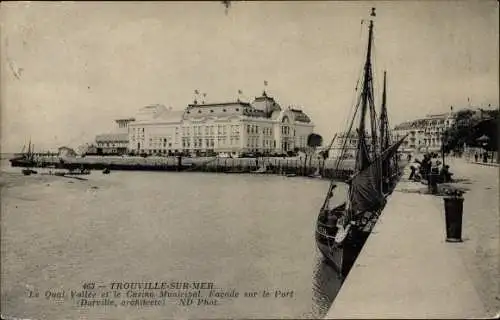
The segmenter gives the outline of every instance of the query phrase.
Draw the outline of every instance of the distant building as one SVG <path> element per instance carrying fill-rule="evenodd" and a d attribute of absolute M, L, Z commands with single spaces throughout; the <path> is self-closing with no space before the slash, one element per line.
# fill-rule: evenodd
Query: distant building
<path fill-rule="evenodd" d="M 128 151 L 137 154 L 167 154 L 181 151 L 181 133 L 180 133 L 183 114 L 185 112 L 173 110 L 162 105 L 150 105 L 140 109 L 135 117 L 135 121 L 129 124 L 128 131 Z"/>
<path fill-rule="evenodd" d="M 330 158 L 334 158 L 339 157 L 342 150 L 344 150 L 343 155 L 344 158 L 354 158 L 355 156 L 358 145 L 358 134 L 355 132 L 350 132 L 349 134 L 346 132 L 342 132 L 337 134 L 337 136 L 330 150 L 329 155 Z M 367 146 L 370 151 L 371 145 L 371 139 L 370 135 L 366 132 L 366 138 Z"/>
<path fill-rule="evenodd" d="M 118 126 L 113 133 L 101 134 L 97 135 L 95 140 L 96 142 L 96 150 L 97 154 L 115 154 L 115 155 L 127 153 L 129 142 L 128 127 L 129 123 L 136 121 L 134 118 L 127 118 L 125 119 L 120 119 L 114 120 Z"/>
<path fill-rule="evenodd" d="M 275 100 L 264 92 L 261 96 L 256 98 L 250 103 L 240 101 L 219 103 L 201 103 L 195 102 L 182 111 L 173 110 L 162 105 L 150 105 L 140 109 L 134 121 L 128 124 L 128 150 L 138 154 L 169 154 L 182 153 L 194 155 L 219 154 L 225 154 L 238 155 L 250 152 L 273 153 L 285 153 L 296 148 L 306 148 L 307 136 L 314 130 L 314 125 L 310 119 L 302 110 L 290 107 L 283 110 Z"/>
<path fill-rule="evenodd" d="M 406 122 L 395 126 L 393 131 L 395 140 L 401 138 L 405 135 L 409 134 L 407 138 L 399 149 L 403 152 L 436 152 L 441 150 L 443 135 L 445 131 L 455 123 L 456 113 L 450 112 L 440 114 L 428 115 L 424 118 Z"/>

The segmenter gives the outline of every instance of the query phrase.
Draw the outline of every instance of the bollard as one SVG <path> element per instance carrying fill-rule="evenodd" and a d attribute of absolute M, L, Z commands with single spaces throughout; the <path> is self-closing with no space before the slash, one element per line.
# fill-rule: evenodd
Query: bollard
<path fill-rule="evenodd" d="M 446 227 L 446 242 L 462 242 L 462 236 L 461 238 L 462 230 L 463 204 L 464 198 L 460 196 L 449 196 L 444 198 L 445 215 Z"/>
<path fill-rule="evenodd" d="M 433 194 L 437 194 L 438 192 L 438 188 L 437 181 L 439 173 L 434 167 L 428 175 L 428 188 L 430 193 Z"/>

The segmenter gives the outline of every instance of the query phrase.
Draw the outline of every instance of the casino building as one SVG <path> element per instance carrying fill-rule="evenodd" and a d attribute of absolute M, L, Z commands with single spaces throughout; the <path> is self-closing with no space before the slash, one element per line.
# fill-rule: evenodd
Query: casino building
<path fill-rule="evenodd" d="M 262 95 L 249 103 L 240 101 L 217 103 L 199 103 L 195 100 L 183 110 L 174 110 L 163 105 L 151 105 L 141 108 L 138 112 L 133 121 L 127 122 L 128 134 L 128 152 L 137 154 L 162 155 L 181 153 L 193 155 L 202 155 L 225 154 L 234 156 L 253 152 L 282 154 L 295 149 L 306 147 L 307 137 L 314 130 L 314 125 L 308 115 L 300 109 L 289 107 L 284 109 L 271 97 L 264 91 Z"/>

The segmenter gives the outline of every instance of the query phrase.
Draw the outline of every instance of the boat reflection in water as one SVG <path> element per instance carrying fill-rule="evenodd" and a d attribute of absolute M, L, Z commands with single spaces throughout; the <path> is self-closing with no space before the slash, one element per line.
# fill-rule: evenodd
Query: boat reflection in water
<path fill-rule="evenodd" d="M 328 262 L 318 251 L 313 277 L 313 312 L 315 317 L 320 318 L 324 317 L 327 313 L 339 291 L 342 284 L 342 278 L 338 272 Z"/>

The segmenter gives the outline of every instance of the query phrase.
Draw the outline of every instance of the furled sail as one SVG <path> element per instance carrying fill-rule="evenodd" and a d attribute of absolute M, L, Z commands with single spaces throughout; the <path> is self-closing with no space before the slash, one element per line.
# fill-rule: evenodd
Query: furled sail
<path fill-rule="evenodd" d="M 384 197 L 379 187 L 378 180 L 378 171 L 382 163 L 393 156 L 397 151 L 399 147 L 406 137 L 406 136 L 386 150 L 363 170 L 359 171 L 350 181 L 350 202 L 352 211 L 356 214 L 357 213 L 365 212 L 378 207 L 384 203 Z"/>
<path fill-rule="evenodd" d="M 370 162 L 369 152 L 364 132 L 358 130 L 358 149 L 355 168 L 356 171 L 361 171 L 365 169 L 369 166 Z"/>

